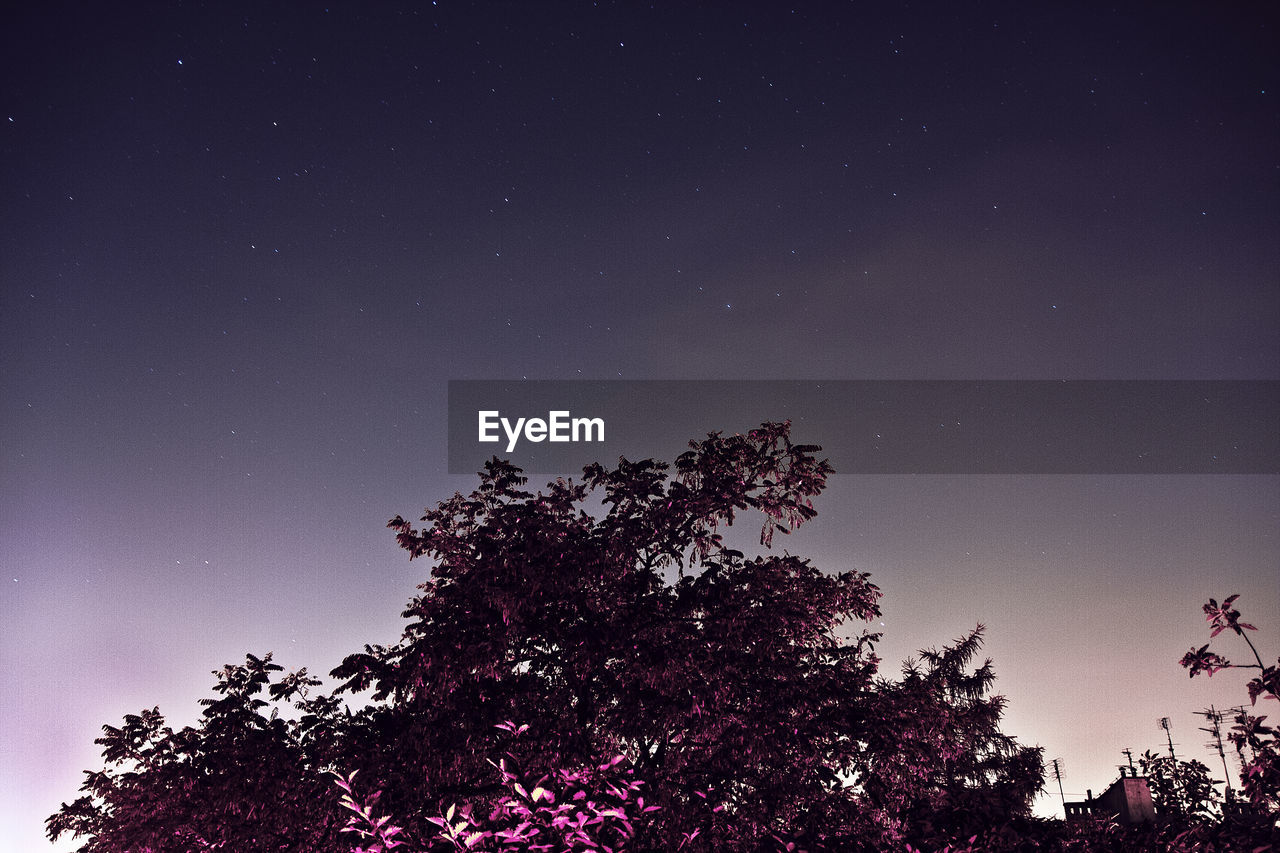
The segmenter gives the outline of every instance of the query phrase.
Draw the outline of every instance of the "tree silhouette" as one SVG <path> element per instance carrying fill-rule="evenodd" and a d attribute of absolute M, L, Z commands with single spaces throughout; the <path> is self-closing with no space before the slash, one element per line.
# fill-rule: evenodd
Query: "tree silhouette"
<path fill-rule="evenodd" d="M 248 655 L 245 664 L 215 671 L 215 698 L 201 700 L 205 708 L 200 725 L 173 731 L 155 708 L 125 717 L 122 727 L 103 726 L 104 735 L 94 742 L 103 746 L 104 770 L 87 773 L 82 796 L 47 819 L 48 836 L 55 840 L 64 833 L 85 838 L 81 853 L 228 849 L 301 851 L 342 848 L 338 832 L 342 824 L 331 812 L 331 782 L 321 770 L 322 757 L 331 753 L 326 721 L 336 718 L 330 701 L 307 699 L 307 690 L 319 683 L 301 671 L 271 684 L 272 674 L 282 670 L 267 656 Z M 292 700 L 304 715 L 290 722 L 278 716 L 278 705 Z M 266 687 L 270 701 L 259 697 Z"/>
<path fill-rule="evenodd" d="M 813 446 L 793 444 L 788 424 L 768 423 L 745 435 L 710 434 L 669 465 L 651 460 L 587 466 L 582 481 L 558 480 L 533 493 L 519 469 L 495 459 L 487 464 L 476 489 L 427 509 L 418 526 L 397 516 L 388 525 L 411 558 L 427 557 L 434 567 L 405 611 L 404 635 L 393 647 L 368 645 L 331 672 L 340 684 L 334 696 L 308 694 L 317 684 L 303 673 L 278 678 L 268 656 L 222 671 L 200 727 L 173 734 L 150 716 L 103 740 L 107 763 L 129 762 L 129 770 L 92 777 L 85 796 L 48 819 L 51 838 L 66 832 L 87 837 L 86 851 L 177 850 L 219 844 L 239 850 L 341 850 L 340 829 L 373 832 L 395 826 L 398 847 L 437 850 L 463 815 L 472 833 L 516 831 L 510 820 L 524 808 L 556 830 L 548 801 L 521 800 L 515 785 L 543 778 L 587 796 L 633 784 L 591 775 L 619 755 L 644 797 L 644 808 L 619 811 L 628 826 L 613 842 L 639 850 L 880 849 L 909 842 L 936 845 L 1025 814 L 1042 780 L 1041 756 L 998 730 L 1003 699 L 989 695 L 994 676 L 989 662 L 971 671 L 982 628 L 940 651 L 928 650 L 895 681 L 877 678 L 876 640 L 862 625 L 878 615 L 879 591 L 864 572 L 823 572 L 800 557 L 768 550 L 777 534 L 788 534 L 809 518 L 831 468 Z M 749 556 L 724 544 L 721 533 L 744 513 L 759 514 L 761 554 Z M 346 784 L 343 814 L 330 770 Z"/>
<path fill-rule="evenodd" d="M 816 448 L 791 443 L 786 425 L 772 424 L 744 436 L 710 436 L 676 459 L 676 478 L 667 478 L 667 465 L 650 461 L 586 468 L 583 482 L 556 481 L 537 494 L 523 490 L 525 478 L 507 463 L 490 462 L 475 493 L 446 500 L 424 515 L 421 530 L 396 517 L 390 524 L 409 555 L 435 558 L 434 575 L 408 609 L 405 639 L 395 648 L 350 657 L 335 672 L 349 689 L 372 689 L 390 702 L 377 714 L 379 729 L 394 738 L 393 755 L 410 759 L 378 770 L 400 797 L 387 806 L 416 832 L 441 803 L 499 791 L 491 764 L 493 728 L 504 720 L 518 719 L 537 734 L 521 746 L 524 764 L 543 767 L 580 766 L 615 753 L 628 754 L 662 817 L 645 842 L 672 849 L 693 832 L 709 848 L 742 848 L 819 822 L 827 829 L 850 821 L 851 794 L 839 775 L 852 769 L 859 746 L 852 717 L 872 688 L 874 636 L 860 631 L 845 639 L 840 630 L 877 614 L 878 591 L 862 573 L 824 574 L 799 557 L 773 554 L 752 559 L 724 546 L 719 531 L 745 509 L 763 512 L 762 542 L 814 515 L 809 499 L 821 491 L 830 467 L 812 455 Z M 581 509 L 594 490 L 607 510 L 596 520 Z"/>
<path fill-rule="evenodd" d="M 906 835 L 921 844 L 934 835 L 966 837 L 1028 813 L 1030 803 L 1044 783 L 1043 749 L 1023 746 L 998 728 L 1005 699 L 990 693 L 996 677 L 990 659 L 970 672 L 970 664 L 982 646 L 982 625 L 940 650 L 922 650 L 919 660 L 906 662 L 900 682 L 880 681 L 870 706 L 881 724 L 868 727 L 868 745 L 864 752 L 866 780 L 863 786 L 867 799 L 884 807 L 888 818 L 902 819 Z"/>

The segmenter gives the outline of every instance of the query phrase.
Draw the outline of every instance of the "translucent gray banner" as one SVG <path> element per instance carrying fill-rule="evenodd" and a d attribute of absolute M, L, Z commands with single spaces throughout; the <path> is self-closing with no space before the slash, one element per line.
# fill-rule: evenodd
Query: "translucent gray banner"
<path fill-rule="evenodd" d="M 744 432 L 765 421 L 791 420 L 793 441 L 819 445 L 840 474 L 1280 474 L 1280 381 L 1028 381 L 1020 380 L 936 381 L 926 380 L 664 381 L 458 380 L 449 382 L 449 473 L 474 473 L 492 456 L 511 460 L 529 473 L 572 475 L 591 462 L 613 463 L 620 457 L 670 459 L 711 431 Z"/>

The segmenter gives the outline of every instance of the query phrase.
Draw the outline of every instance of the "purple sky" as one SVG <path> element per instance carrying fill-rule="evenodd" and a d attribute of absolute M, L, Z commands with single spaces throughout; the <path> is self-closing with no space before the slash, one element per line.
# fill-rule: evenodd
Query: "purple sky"
<path fill-rule="evenodd" d="M 103 724 L 157 703 L 174 724 L 193 721 L 220 665 L 273 649 L 283 665 L 325 672 L 365 642 L 392 642 L 424 565 L 409 564 L 383 524 L 475 483 L 444 472 L 447 379 L 1280 379 L 1280 129 L 1277 16 L 1268 4 L 1171 4 L 1136 12 L 1020 3 L 799 5 L 729 4 L 694 12 L 679 4 L 440 3 L 27 4 L 0 34 L 0 365 L 0 565 L 0 672 L 0 823 L 17 850 L 43 850 L 42 822 L 99 762 L 92 742 Z M 985 622 L 1012 733 L 1065 760 L 1068 797 L 1106 788 L 1124 749 L 1158 749 L 1166 715 L 1181 753 L 1211 764 L 1194 710 L 1244 700 L 1243 677 L 1188 680 L 1176 659 L 1207 638 L 1199 605 L 1237 591 L 1266 651 L 1280 652 L 1280 476 L 866 477 L 836 476 L 811 528 L 783 544 L 833 570 L 868 569 L 885 592 L 885 667 Z"/>

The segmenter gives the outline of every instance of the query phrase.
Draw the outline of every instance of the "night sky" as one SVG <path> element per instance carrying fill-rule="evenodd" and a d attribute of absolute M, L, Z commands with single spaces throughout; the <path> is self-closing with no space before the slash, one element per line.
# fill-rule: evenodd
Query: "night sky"
<path fill-rule="evenodd" d="M 0 823 L 13 850 L 44 850 L 43 821 L 97 767 L 99 726 L 158 703 L 173 725 L 195 721 L 216 667 L 271 650 L 286 667 L 326 672 L 365 642 L 394 643 L 402 609 L 428 565 L 408 562 L 384 524 L 476 483 L 446 472 L 446 387 L 449 379 L 1280 379 L 1280 22 L 1273 4 L 904 4 L 440 3 L 41 3 L 10 11 L 0 37 L 0 495 Z M 876 476 L 836 475 L 812 525 L 782 544 L 826 568 L 868 570 L 884 591 L 884 669 L 984 622 L 1011 733 L 1065 761 L 1067 798 L 1106 788 L 1125 749 L 1160 748 L 1159 717 L 1170 716 L 1180 757 L 1197 757 L 1221 775 L 1193 712 L 1246 699 L 1238 673 L 1189 681 L 1177 658 L 1207 640 L 1200 604 L 1236 592 L 1264 650 L 1280 652 L 1280 476 Z"/>

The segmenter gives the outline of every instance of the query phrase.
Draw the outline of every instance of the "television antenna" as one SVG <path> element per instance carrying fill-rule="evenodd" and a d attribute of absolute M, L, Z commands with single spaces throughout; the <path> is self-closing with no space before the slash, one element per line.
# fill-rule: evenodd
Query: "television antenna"
<path fill-rule="evenodd" d="M 1197 712 L 1197 715 L 1204 717 L 1210 726 L 1199 728 L 1210 735 L 1212 739 L 1205 745 L 1211 749 L 1216 749 L 1223 764 L 1227 799 L 1232 800 L 1232 787 L 1221 734 L 1221 724 L 1226 716 L 1225 712 L 1218 711 L 1211 704 L 1210 708 Z"/>
<path fill-rule="evenodd" d="M 1065 815 L 1065 794 L 1063 788 L 1061 774 L 1064 767 L 1064 762 L 1058 758 L 1054 758 L 1051 762 L 1052 769 L 1059 786 L 1060 792 L 1060 796 L 1064 806 L 1064 817 Z"/>
<path fill-rule="evenodd" d="M 1175 763 L 1175 773 L 1176 771 L 1176 756 L 1174 752 L 1174 746 L 1171 737 L 1170 717 L 1163 717 L 1159 719 L 1158 724 L 1166 733 L 1171 760 L 1172 758 Z"/>

